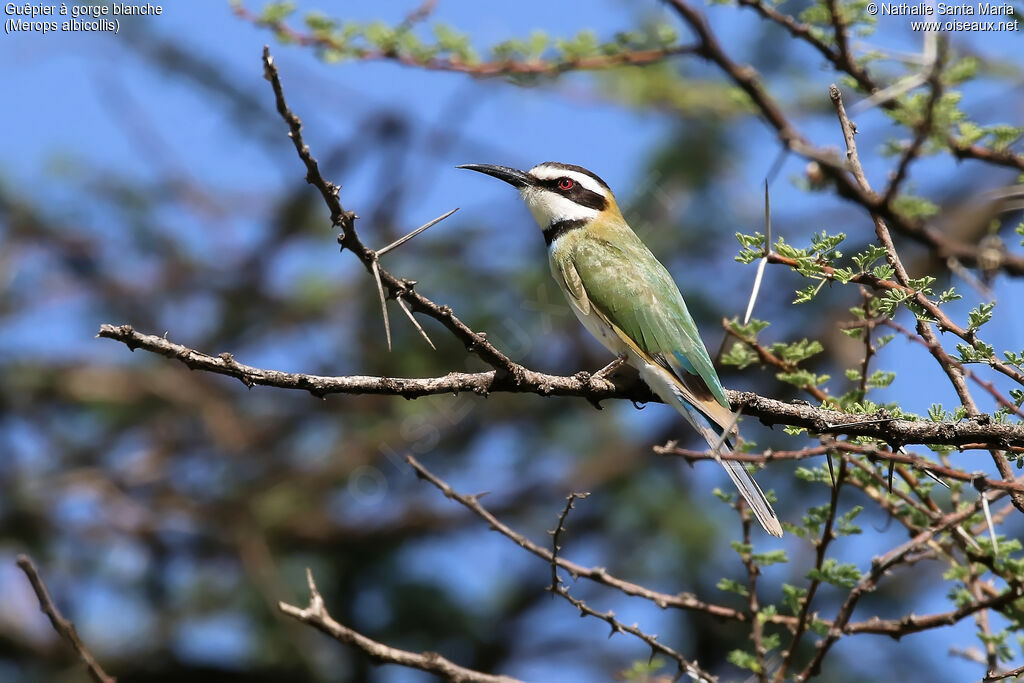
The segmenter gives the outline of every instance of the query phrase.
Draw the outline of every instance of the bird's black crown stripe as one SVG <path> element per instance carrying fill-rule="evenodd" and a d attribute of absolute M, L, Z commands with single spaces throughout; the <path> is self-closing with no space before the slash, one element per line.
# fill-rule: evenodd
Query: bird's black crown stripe
<path fill-rule="evenodd" d="M 555 222 L 542 231 L 546 245 L 550 246 L 554 241 L 566 233 L 572 230 L 584 227 L 587 223 L 587 219 L 566 219 Z"/>
<path fill-rule="evenodd" d="M 577 165 L 561 163 L 559 162 L 545 162 L 539 166 L 546 166 L 559 169 L 577 172 L 590 177 L 606 189 L 610 189 L 608 185 L 598 176 L 587 169 Z"/>

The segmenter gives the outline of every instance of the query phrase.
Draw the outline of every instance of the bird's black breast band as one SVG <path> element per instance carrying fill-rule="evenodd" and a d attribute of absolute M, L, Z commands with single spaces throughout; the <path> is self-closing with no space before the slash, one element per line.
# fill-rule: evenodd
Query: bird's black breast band
<path fill-rule="evenodd" d="M 550 246 L 554 241 L 569 231 L 583 227 L 588 221 L 584 219 L 565 219 L 553 223 L 547 228 L 543 230 L 543 234 L 546 245 Z"/>

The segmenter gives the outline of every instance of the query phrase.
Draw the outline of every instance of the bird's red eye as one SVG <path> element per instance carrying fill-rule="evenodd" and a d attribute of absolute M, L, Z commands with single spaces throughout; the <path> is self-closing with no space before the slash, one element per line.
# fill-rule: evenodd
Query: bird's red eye
<path fill-rule="evenodd" d="M 561 178 L 558 182 L 558 187 L 562 190 L 568 190 L 572 189 L 574 185 L 574 181 L 569 178 Z"/>

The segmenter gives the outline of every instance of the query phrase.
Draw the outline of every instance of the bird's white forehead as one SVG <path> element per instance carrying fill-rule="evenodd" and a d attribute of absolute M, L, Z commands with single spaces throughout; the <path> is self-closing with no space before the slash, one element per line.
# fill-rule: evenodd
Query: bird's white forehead
<path fill-rule="evenodd" d="M 553 180 L 558 178 L 567 177 L 573 180 L 581 186 L 588 190 L 592 191 L 603 196 L 607 196 L 607 190 L 591 176 L 579 172 L 545 164 L 541 164 L 530 169 L 529 173 L 535 177 L 545 180 Z"/>

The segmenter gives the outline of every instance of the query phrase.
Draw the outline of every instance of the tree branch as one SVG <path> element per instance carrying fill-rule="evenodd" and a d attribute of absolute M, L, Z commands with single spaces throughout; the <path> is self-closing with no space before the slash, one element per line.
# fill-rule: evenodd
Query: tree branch
<path fill-rule="evenodd" d="M 301 135 L 301 121 L 290 109 L 285 99 L 277 67 L 269 51 L 269 47 L 265 46 L 263 52 L 265 78 L 271 83 L 275 96 L 277 109 L 289 128 L 289 136 L 307 171 L 306 180 L 318 189 L 330 212 L 332 224 L 342 229 L 338 239 L 341 248 L 350 250 L 362 262 L 368 273 L 379 280 L 392 296 L 404 298 L 415 312 L 422 313 L 438 321 L 466 346 L 468 350 L 499 371 L 507 375 L 514 381 L 518 381 L 522 368 L 486 340 L 484 335 L 476 332 L 454 315 L 449 307 L 438 305 L 413 290 L 413 281 L 396 277 L 379 265 L 377 252 L 365 246 L 358 237 L 355 227 L 356 214 L 342 208 L 339 198 L 339 186 L 323 178 L 317 163 Z"/>
<path fill-rule="evenodd" d="M 16 560 L 16 564 L 26 575 L 39 602 L 41 611 L 48 617 L 54 629 L 62 639 L 72 647 L 84 664 L 91 679 L 96 683 L 116 683 L 116 679 L 106 673 L 79 636 L 73 623 L 62 615 L 54 603 L 46 585 L 40 576 L 31 558 L 21 553 Z"/>
<path fill-rule="evenodd" d="M 518 679 L 501 675 L 493 675 L 462 667 L 434 652 L 415 653 L 391 647 L 371 639 L 337 622 L 330 616 L 314 581 L 311 570 L 307 569 L 307 578 L 310 595 L 309 605 L 304 609 L 281 601 L 278 608 L 285 614 L 322 632 L 343 643 L 360 649 L 375 663 L 391 663 L 432 673 L 454 683 L 522 683 Z"/>
<path fill-rule="evenodd" d="M 356 61 L 388 61 L 407 66 L 434 71 L 461 73 L 479 78 L 488 78 L 512 76 L 529 76 L 552 77 L 568 72 L 581 71 L 604 70 L 622 66 L 639 66 L 657 63 L 678 55 L 690 53 L 696 49 L 692 46 L 678 45 L 647 49 L 626 50 L 612 54 L 573 58 L 556 61 L 537 58 L 525 60 L 505 59 L 477 62 L 466 61 L 456 56 L 421 58 L 394 50 L 366 48 L 356 48 L 339 42 L 329 36 L 301 32 L 289 26 L 283 21 L 268 21 L 256 15 L 239 3 L 232 8 L 237 17 L 259 26 L 265 26 L 296 44 L 327 51 L 345 54 L 346 58 Z"/>
<path fill-rule="evenodd" d="M 230 353 L 212 356 L 156 336 L 139 333 L 129 325 L 116 326 L 103 324 L 97 336 L 120 341 L 133 350 L 139 348 L 177 360 L 194 370 L 201 370 L 236 378 L 249 387 L 259 385 L 306 391 L 318 397 L 334 394 L 368 394 L 400 396 L 409 399 L 430 395 L 470 392 L 485 396 L 493 392 L 529 393 L 545 396 L 581 397 L 593 402 L 611 399 L 622 399 L 640 402 L 660 402 L 641 381 L 599 379 L 583 371 L 572 376 L 557 376 L 534 371 L 520 366 L 520 379 L 516 383 L 497 371 L 473 373 L 454 373 L 432 378 L 395 378 L 353 375 L 332 377 L 269 370 L 238 363 Z M 727 394 L 733 408 L 768 425 L 802 426 L 817 434 L 840 434 L 876 438 L 891 444 L 939 444 L 957 446 L 1024 446 L 1024 425 L 993 422 L 986 414 L 959 422 L 913 421 L 893 418 L 884 412 L 873 415 L 855 415 L 819 408 L 803 403 L 787 403 L 748 392 L 728 390 Z"/>

